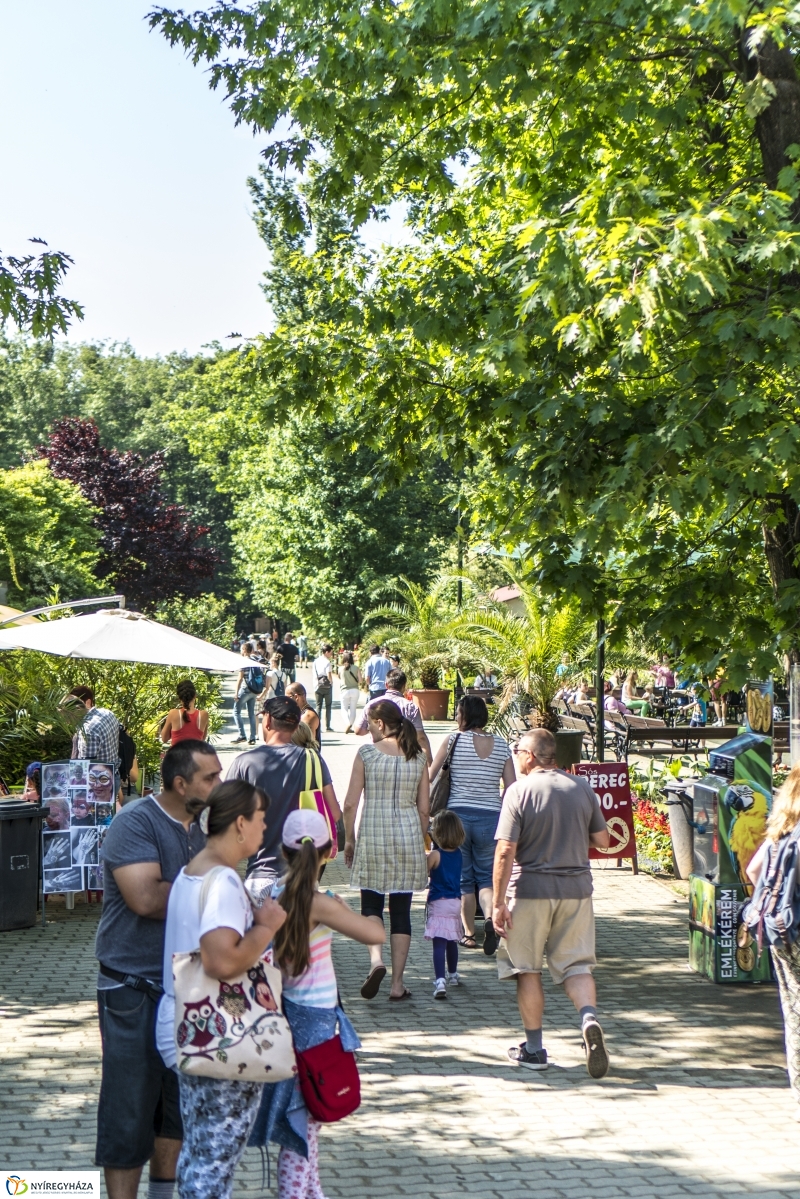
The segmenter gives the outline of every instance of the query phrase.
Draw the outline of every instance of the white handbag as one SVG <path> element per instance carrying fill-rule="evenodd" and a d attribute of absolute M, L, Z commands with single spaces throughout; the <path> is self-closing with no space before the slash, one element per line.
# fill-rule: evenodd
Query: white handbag
<path fill-rule="evenodd" d="M 199 949 L 193 952 L 173 955 L 173 975 L 175 999 L 175 1036 L 178 1071 L 188 1075 L 240 1081 L 277 1082 L 293 1077 L 297 1070 L 290 1028 L 282 1010 L 282 987 L 280 971 L 260 958 L 249 970 L 229 980 L 214 979 L 205 973 Z M 212 881 L 224 867 L 216 867 L 206 875 L 201 887 L 199 903 L 202 915 Z"/>

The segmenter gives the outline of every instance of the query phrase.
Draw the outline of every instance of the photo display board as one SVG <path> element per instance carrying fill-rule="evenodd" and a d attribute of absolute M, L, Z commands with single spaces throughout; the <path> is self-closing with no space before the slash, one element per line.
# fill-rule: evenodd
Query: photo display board
<path fill-rule="evenodd" d="M 114 813 L 114 768 L 110 765 L 83 760 L 64 761 L 42 765 L 42 804 L 49 807 L 49 813 L 44 819 L 42 837 L 42 872 L 44 893 L 61 893 L 103 889 L 102 867 L 99 856 L 100 848 Z"/>

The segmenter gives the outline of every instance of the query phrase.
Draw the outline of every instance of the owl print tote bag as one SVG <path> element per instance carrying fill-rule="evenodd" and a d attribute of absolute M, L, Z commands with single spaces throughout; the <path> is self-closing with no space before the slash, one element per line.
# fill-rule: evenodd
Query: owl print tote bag
<path fill-rule="evenodd" d="M 247 971 L 229 980 L 218 980 L 205 974 L 199 949 L 193 952 L 173 955 L 173 974 L 175 998 L 175 1033 L 178 1069 L 184 1074 L 221 1079 L 275 1083 L 292 1077 L 297 1069 L 290 1028 L 281 1008 L 282 988 L 280 970 L 261 959 Z M 199 903 L 202 913 L 213 879 L 223 868 L 216 868 L 207 874 L 201 888 Z"/>

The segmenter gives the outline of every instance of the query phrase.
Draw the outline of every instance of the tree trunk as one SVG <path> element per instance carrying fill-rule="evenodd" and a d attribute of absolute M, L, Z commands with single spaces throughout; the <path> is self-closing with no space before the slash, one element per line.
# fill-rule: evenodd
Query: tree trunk
<path fill-rule="evenodd" d="M 797 560 L 800 547 L 800 510 L 796 501 L 787 494 L 768 498 L 765 507 L 766 519 L 762 525 L 764 548 L 774 593 L 777 599 L 781 584 L 792 579 L 800 579 L 800 565 Z"/>
<path fill-rule="evenodd" d="M 800 82 L 797 77 L 793 55 L 787 46 L 781 48 L 769 37 L 754 51 L 749 54 L 746 42 L 752 30 L 744 30 L 741 45 L 747 79 L 752 81 L 759 73 L 773 84 L 777 92 L 771 103 L 756 118 L 756 132 L 760 145 L 765 177 L 770 188 L 777 189 L 779 172 L 789 163 L 785 149 L 794 144 L 800 145 Z M 797 221 L 800 210 L 796 203 L 793 216 Z"/>
<path fill-rule="evenodd" d="M 771 103 L 756 118 L 755 127 L 761 151 L 765 179 L 770 188 L 777 189 L 779 173 L 789 162 L 785 151 L 793 144 L 800 145 L 800 82 L 797 77 L 794 58 L 788 46 L 779 47 L 772 38 L 767 38 L 752 52 L 748 51 L 747 42 L 751 30 L 745 30 L 740 44 L 747 80 L 753 80 L 759 73 L 773 84 L 776 93 Z M 797 503 L 788 493 L 767 497 L 762 527 L 764 545 L 771 581 L 776 598 L 782 584 L 789 580 L 800 579 L 798 552 L 800 548 L 800 511 Z M 800 221 L 800 198 L 792 208 L 793 221 Z"/>
<path fill-rule="evenodd" d="M 532 728 L 543 728 L 554 733 L 559 729 L 559 722 L 558 715 L 552 707 L 548 707 L 544 712 L 537 708 L 533 708 L 530 713 L 529 720 Z"/>

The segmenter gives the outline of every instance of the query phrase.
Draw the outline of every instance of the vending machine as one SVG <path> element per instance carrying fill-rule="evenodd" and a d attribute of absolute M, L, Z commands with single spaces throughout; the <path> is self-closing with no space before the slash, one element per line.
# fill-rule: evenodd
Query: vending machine
<path fill-rule="evenodd" d="M 690 935 L 689 958 L 691 967 L 717 982 L 751 982 L 770 979 L 769 957 L 765 953 L 757 963 L 752 939 L 739 916 L 752 890 L 745 870 L 764 839 L 772 792 L 772 682 L 748 684 L 745 728 L 738 736 L 709 753 L 709 774 L 692 785 L 693 872 L 690 878 Z"/>

